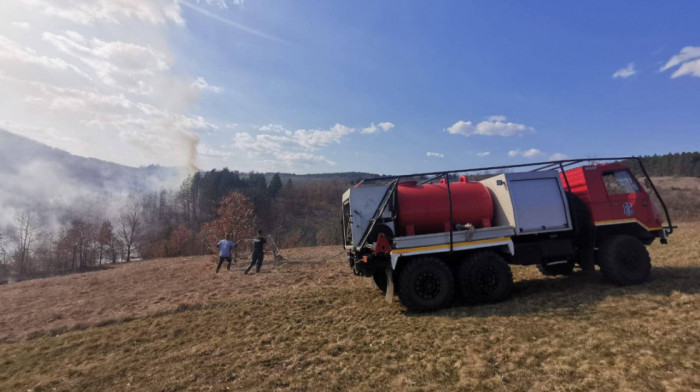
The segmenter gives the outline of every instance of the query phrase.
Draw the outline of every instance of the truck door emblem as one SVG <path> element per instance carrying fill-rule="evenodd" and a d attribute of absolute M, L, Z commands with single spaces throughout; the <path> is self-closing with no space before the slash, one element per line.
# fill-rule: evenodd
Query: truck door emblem
<path fill-rule="evenodd" d="M 633 207 L 631 203 L 628 202 L 623 204 L 623 211 L 626 216 L 630 216 L 634 215 L 634 211 Z"/>

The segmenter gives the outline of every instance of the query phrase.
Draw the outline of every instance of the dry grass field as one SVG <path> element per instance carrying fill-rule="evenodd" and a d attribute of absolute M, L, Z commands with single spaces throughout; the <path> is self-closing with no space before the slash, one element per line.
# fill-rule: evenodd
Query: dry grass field
<path fill-rule="evenodd" d="M 516 291 L 512 300 L 488 306 L 467 306 L 457 303 L 449 309 L 429 314 L 410 314 L 399 303 L 387 304 L 368 279 L 354 277 L 341 256 L 322 263 L 268 262 L 260 274 L 243 276 L 240 263 L 233 271 L 215 274 L 211 257 L 151 260 L 88 273 L 22 282 L 0 287 L 0 391 L 103 391 L 347 390 L 582 391 L 700 391 L 700 223 L 682 223 L 667 246 L 655 244 L 649 248 L 654 266 L 650 283 L 622 288 L 603 281 L 599 273 L 552 278 L 541 276 L 534 267 L 513 267 Z M 321 260 L 338 254 L 337 246 L 287 250 L 289 259 Z"/>

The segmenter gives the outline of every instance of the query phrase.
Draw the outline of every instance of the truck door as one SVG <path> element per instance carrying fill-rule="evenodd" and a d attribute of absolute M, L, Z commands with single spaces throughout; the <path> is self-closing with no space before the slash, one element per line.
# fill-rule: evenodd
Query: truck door
<path fill-rule="evenodd" d="M 650 228 L 658 226 L 651 204 L 649 196 L 639 185 L 632 174 L 627 170 L 623 170 L 604 171 L 602 175 L 608 198 L 608 211 L 610 220 L 624 220 L 635 219 L 648 228 Z"/>

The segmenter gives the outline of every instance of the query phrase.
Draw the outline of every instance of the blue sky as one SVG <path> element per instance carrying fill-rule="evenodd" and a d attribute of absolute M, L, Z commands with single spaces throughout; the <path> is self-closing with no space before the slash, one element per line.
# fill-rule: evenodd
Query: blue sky
<path fill-rule="evenodd" d="M 91 141 L 80 144 L 59 141 L 76 135 L 57 126 L 50 134 L 0 112 L 6 128 L 26 129 L 18 131 L 82 155 L 95 156 L 127 164 L 181 164 L 175 152 L 199 136 L 197 167 L 296 172 L 364 171 L 382 173 L 401 173 L 518 163 L 562 157 L 595 157 L 694 151 L 700 148 L 700 30 L 698 2 L 576 2 L 464 1 L 426 3 L 401 1 L 309 2 L 247 0 L 243 2 L 211 1 L 170 3 L 151 0 L 154 10 L 164 7 L 162 24 L 142 13 L 113 11 L 120 24 L 98 19 L 77 33 L 100 38 L 100 42 L 130 42 L 163 54 L 166 65 L 148 75 L 166 75 L 198 90 L 193 96 L 154 82 L 155 93 L 120 92 L 133 102 L 143 101 L 184 123 L 171 135 L 166 127 L 157 133 L 146 127 L 125 130 L 135 121 L 120 121 L 110 132 L 139 154 L 122 153 L 98 145 L 114 143 L 89 126 L 100 121 L 80 120 Z M 56 26 L 51 36 L 66 36 L 70 26 Z M 67 52 L 55 44 L 50 55 L 59 58 Z M 149 30 L 148 40 L 134 33 L 145 24 Z M 151 82 L 144 76 L 138 76 L 139 87 Z M 53 42 L 44 30 L 42 44 Z M 170 102 L 184 95 L 187 102 Z"/>

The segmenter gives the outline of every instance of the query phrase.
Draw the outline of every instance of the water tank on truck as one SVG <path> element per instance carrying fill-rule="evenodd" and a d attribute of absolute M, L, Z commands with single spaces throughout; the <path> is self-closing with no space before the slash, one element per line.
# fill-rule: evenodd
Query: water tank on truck
<path fill-rule="evenodd" d="M 443 179 L 439 184 L 424 184 L 418 185 L 416 181 L 406 181 L 398 183 L 397 192 L 398 216 L 398 232 L 402 235 L 413 235 L 446 232 L 450 231 L 450 206 L 448 200 L 448 194 L 447 185 Z M 450 182 L 450 189 L 452 208 L 453 224 L 462 224 L 471 223 L 475 228 L 486 227 L 491 227 L 494 209 L 492 199 L 488 189 L 479 182 L 469 183 L 466 176 L 461 176 L 458 182 Z"/>

